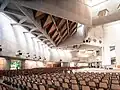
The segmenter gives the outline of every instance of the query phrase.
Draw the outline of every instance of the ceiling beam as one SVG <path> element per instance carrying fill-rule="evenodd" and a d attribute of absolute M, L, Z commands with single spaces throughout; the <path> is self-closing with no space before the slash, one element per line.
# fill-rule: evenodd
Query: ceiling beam
<path fill-rule="evenodd" d="M 59 35 L 59 37 L 61 37 L 61 33 L 58 28 L 56 24 L 55 20 L 52 15 L 50 15 L 55 27 L 56 27 L 56 29 Z"/>
<path fill-rule="evenodd" d="M 91 7 L 88 6 L 83 3 L 80 2 L 83 0 L 74 0 L 76 1 L 72 0 L 52 0 L 52 2 L 49 0 L 28 0 L 30 1 L 26 0 L 11 0 L 11 2 L 19 2 L 22 6 L 34 9 L 35 10 L 40 11 L 56 16 L 67 19 L 73 21 L 84 24 L 88 26 L 91 26 L 92 24 L 92 15 L 90 9 Z M 66 6 L 67 4 L 67 8 Z"/>
<path fill-rule="evenodd" d="M 22 12 L 17 10 L 7 8 L 2 12 L 10 14 L 17 16 L 15 15 L 19 16 L 17 15 L 21 16 L 25 16 Z"/>
<path fill-rule="evenodd" d="M 41 34 L 36 37 L 39 38 L 43 36 L 42 34 Z"/>
<path fill-rule="evenodd" d="M 68 36 L 70 34 L 69 25 L 68 19 L 67 21 L 67 26 Z"/>
<path fill-rule="evenodd" d="M 25 24 L 24 22 L 24 24 L 16 23 L 14 24 L 10 24 L 13 25 L 19 25 L 25 27 L 23 26 L 31 28 L 35 28 L 34 25 L 30 24 L 29 26 L 29 24 Z"/>
<path fill-rule="evenodd" d="M 4 11 L 4 10 L 7 6 L 9 4 L 9 0 L 3 0 L 3 1 L 0 7 L 0 11 Z"/>
<path fill-rule="evenodd" d="M 32 32 L 38 30 L 38 28 L 34 28 L 29 31 Z"/>
<path fill-rule="evenodd" d="M 24 17 L 17 23 L 21 24 L 25 22 L 26 20 L 27 22 L 27 17 L 26 16 Z"/>
<path fill-rule="evenodd" d="M 38 23 L 35 19 L 33 13 L 33 11 L 31 9 L 25 8 L 21 6 L 19 5 L 21 4 L 15 3 L 14 3 L 24 14 L 28 19 L 29 17 L 29 21 L 30 19 L 32 23 L 38 28 L 39 28 L 40 32 L 47 38 L 48 38 L 51 43 L 55 46 L 57 46 L 55 44 L 50 38 L 45 31 L 46 30 L 43 30 L 42 26 L 41 28 L 41 23 Z"/>

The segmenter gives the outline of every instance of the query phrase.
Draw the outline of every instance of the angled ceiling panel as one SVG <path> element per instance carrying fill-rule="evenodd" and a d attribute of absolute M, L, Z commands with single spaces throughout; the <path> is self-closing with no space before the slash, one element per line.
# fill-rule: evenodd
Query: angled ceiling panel
<path fill-rule="evenodd" d="M 34 0 L 36 1 L 32 0 L 31 1 L 25 0 L 27 1 L 16 0 L 18 1 L 20 2 L 18 3 L 22 5 L 22 6 L 31 8 L 35 10 L 40 11 L 56 16 L 66 19 L 80 23 L 90 26 L 92 25 L 92 20 L 91 11 L 91 7 L 87 6 L 89 5 L 84 4 L 86 0 L 52 0 L 52 3 L 51 0 Z M 15 0 L 14 0 L 12 1 L 15 2 L 17 1 Z"/>

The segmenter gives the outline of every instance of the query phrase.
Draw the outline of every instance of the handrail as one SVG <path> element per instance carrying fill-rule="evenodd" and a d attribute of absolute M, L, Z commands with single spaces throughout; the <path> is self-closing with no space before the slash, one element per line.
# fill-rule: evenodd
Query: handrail
<path fill-rule="evenodd" d="M 47 73 L 56 72 L 69 71 L 73 69 L 80 69 L 84 67 L 55 67 L 53 68 L 38 68 L 30 69 L 26 69 L 12 70 L 0 70 L 0 76 L 9 76 L 22 75 L 35 74 L 40 74 Z"/>
<path fill-rule="evenodd" d="M 5 84 L 0 82 L 0 86 L 2 86 L 6 88 L 8 89 L 6 90 L 17 90 L 17 89 Z"/>

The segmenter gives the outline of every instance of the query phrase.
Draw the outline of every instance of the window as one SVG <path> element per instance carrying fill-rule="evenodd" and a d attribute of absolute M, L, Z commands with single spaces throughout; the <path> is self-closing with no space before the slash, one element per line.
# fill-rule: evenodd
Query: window
<path fill-rule="evenodd" d="M 109 12 L 108 9 L 104 9 L 104 10 L 99 11 L 98 15 L 99 17 L 106 16 L 107 16 Z"/>

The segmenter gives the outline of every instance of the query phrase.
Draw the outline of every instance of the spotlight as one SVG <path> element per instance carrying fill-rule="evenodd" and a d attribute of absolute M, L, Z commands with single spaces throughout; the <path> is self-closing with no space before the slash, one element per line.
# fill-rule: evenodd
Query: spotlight
<path fill-rule="evenodd" d="M 19 49 L 16 54 L 16 56 L 18 56 L 22 55 L 22 53 Z"/>
<path fill-rule="evenodd" d="M 2 50 L 2 46 L 0 44 L 0 53 Z"/>

